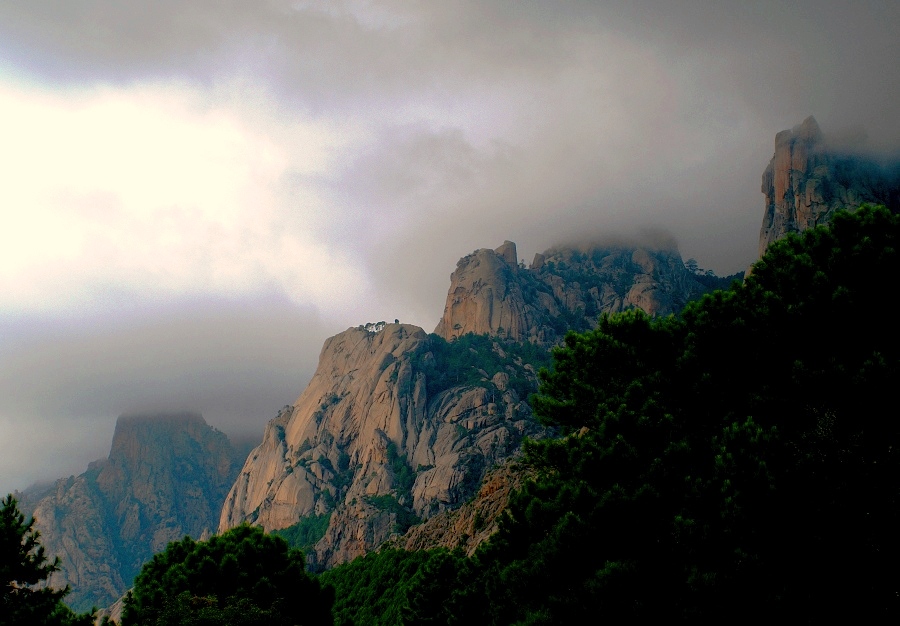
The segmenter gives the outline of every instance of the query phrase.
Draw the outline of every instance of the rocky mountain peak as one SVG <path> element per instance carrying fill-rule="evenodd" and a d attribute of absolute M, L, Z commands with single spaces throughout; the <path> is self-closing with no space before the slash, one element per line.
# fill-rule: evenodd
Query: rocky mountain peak
<path fill-rule="evenodd" d="M 201 415 L 194 413 L 175 413 L 151 416 L 132 414 L 121 415 L 117 420 L 108 459 L 113 465 L 120 464 L 130 470 L 136 469 L 142 464 L 150 460 L 157 460 L 160 455 L 170 455 L 178 453 L 172 446 L 179 438 L 186 437 L 191 438 L 202 437 L 201 432 L 211 429 Z"/>
<path fill-rule="evenodd" d="M 501 246 L 494 250 L 495 253 L 508 264 L 515 267 L 518 263 L 516 244 L 513 242 L 506 240 Z"/>
<path fill-rule="evenodd" d="M 314 568 L 330 567 L 362 555 L 412 524 L 456 509 L 476 495 L 485 473 L 516 455 L 524 437 L 543 434 L 525 399 L 537 384 L 535 362 L 571 328 L 586 329 L 595 324 L 599 313 L 638 308 L 656 316 L 672 313 L 705 291 L 674 250 L 619 247 L 554 248 L 536 256 L 531 268 L 519 263 L 515 242 L 506 241 L 496 249 L 481 248 L 459 260 L 451 278 L 444 314 L 432 336 L 415 326 L 399 324 L 367 325 L 349 329 L 325 341 L 313 379 L 293 405 L 284 408 L 267 426 L 263 443 L 251 453 L 226 499 L 220 519 L 220 532 L 246 521 L 270 530 L 300 531 L 327 518 L 327 529 L 306 552 Z"/>
<path fill-rule="evenodd" d="M 560 247 L 536 254 L 530 268 L 517 263 L 515 244 L 508 241 L 495 250 L 480 249 L 460 259 L 452 276 L 443 315 L 434 332 L 449 341 L 468 333 L 485 334 L 519 342 L 527 341 L 547 346 L 557 343 L 568 329 L 585 329 L 591 327 L 601 313 L 638 308 L 652 315 L 662 315 L 677 312 L 690 300 L 702 294 L 706 290 L 685 267 L 677 250 L 619 246 Z"/>
<path fill-rule="evenodd" d="M 516 247 L 514 243 L 507 241 L 496 250 L 480 249 L 460 259 L 452 276 L 443 317 L 434 332 L 449 341 L 468 333 L 504 336 L 517 341 L 528 340 L 530 327 L 534 326 L 532 307 L 525 301 L 516 256 Z"/>
<path fill-rule="evenodd" d="M 310 383 L 292 406 L 286 407 L 267 426 L 263 443 L 251 453 L 226 499 L 219 523 L 220 532 L 246 521 L 274 530 L 288 528 L 316 516 L 330 516 L 326 533 L 308 556 L 316 567 L 328 567 L 364 554 L 412 522 L 460 505 L 473 494 L 485 471 L 517 450 L 523 436 L 540 432 L 527 406 L 508 383 L 510 374 L 485 373 L 477 385 L 461 384 L 438 387 L 433 382 L 448 347 L 416 326 L 387 323 L 379 333 L 353 327 L 327 340 L 321 352 L 318 367 Z M 521 362 L 509 366 L 513 375 L 534 377 Z"/>
<path fill-rule="evenodd" d="M 854 210 L 865 203 L 885 204 L 894 211 L 900 210 L 900 164 L 879 159 L 859 153 L 850 153 L 830 144 L 815 120 L 811 115 L 798 126 L 776 133 L 774 154 L 762 176 L 761 190 L 765 197 L 765 209 L 759 239 L 759 257 L 764 254 L 769 244 L 790 232 L 798 233 L 819 224 L 826 223 L 834 212 L 840 209 Z"/>

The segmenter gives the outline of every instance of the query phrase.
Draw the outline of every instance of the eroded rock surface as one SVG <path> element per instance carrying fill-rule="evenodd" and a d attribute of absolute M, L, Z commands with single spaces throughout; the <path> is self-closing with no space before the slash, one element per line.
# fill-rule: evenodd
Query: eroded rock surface
<path fill-rule="evenodd" d="M 411 527 L 405 534 L 390 541 L 389 547 L 411 550 L 423 550 L 441 547 L 451 550 L 461 548 L 469 556 L 496 531 L 500 516 L 507 507 L 512 493 L 523 486 L 527 475 L 511 461 L 487 473 L 475 497 L 465 503 L 456 510 L 439 513 L 421 524 Z"/>

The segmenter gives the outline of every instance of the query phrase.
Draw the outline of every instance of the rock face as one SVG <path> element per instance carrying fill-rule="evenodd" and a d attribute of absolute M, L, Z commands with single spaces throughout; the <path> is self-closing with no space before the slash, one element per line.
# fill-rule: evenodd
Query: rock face
<path fill-rule="evenodd" d="M 599 314 L 617 312 L 637 307 L 654 316 L 678 312 L 689 301 L 702 295 L 706 290 L 685 267 L 678 251 L 641 248 L 623 248 L 589 247 L 585 249 L 559 248 L 537 254 L 529 269 L 517 263 L 515 244 L 508 242 L 496 250 L 480 249 L 460 260 L 453 274 L 442 319 L 434 331 L 449 341 L 467 333 L 488 334 L 520 342 L 527 341 L 547 346 L 556 344 L 569 328 L 584 329 L 593 326 Z"/>
<path fill-rule="evenodd" d="M 765 210 L 759 238 L 759 256 L 763 256 L 769 244 L 790 232 L 798 233 L 817 225 L 828 222 L 832 214 L 839 209 L 855 210 L 864 203 L 886 204 L 894 213 L 900 209 L 900 168 L 896 162 L 881 161 L 855 154 L 843 153 L 828 144 L 815 119 L 810 116 L 800 125 L 776 134 L 774 154 L 762 177 L 761 189 L 765 197 Z"/>
<path fill-rule="evenodd" d="M 251 453 L 227 497 L 219 523 L 220 532 L 246 521 L 274 531 L 311 521 L 311 516 L 330 515 L 326 532 L 306 555 L 314 568 L 328 568 L 366 553 L 420 520 L 442 519 L 476 495 L 486 473 L 516 455 L 523 437 L 543 434 L 524 399 L 528 388 L 536 388 L 535 367 L 516 353 L 516 346 L 528 345 L 527 356 L 557 343 L 568 328 L 591 328 L 600 313 L 639 308 L 653 315 L 673 313 L 706 290 L 685 267 L 677 251 L 618 248 L 555 249 L 538 256 L 530 269 L 518 263 L 515 244 L 507 242 L 495 250 L 481 249 L 460 260 L 453 274 L 444 315 L 433 336 L 412 325 L 390 324 L 352 328 L 325 341 L 314 377 L 294 404 L 284 408 L 266 429 L 263 443 Z M 477 350 L 459 338 L 468 333 L 483 334 Z M 451 524 L 475 524 L 475 509 L 468 517 Z M 494 514 L 484 510 L 477 526 Z M 470 537 L 488 532 L 490 523 Z M 434 385 L 438 377 L 452 384 Z"/>
<path fill-rule="evenodd" d="M 144 561 L 171 542 L 188 535 L 198 538 L 214 530 L 225 494 L 237 475 L 240 458 L 225 435 L 207 425 L 201 416 L 194 414 L 120 417 L 117 423 L 109 457 L 91 464 L 85 473 L 57 481 L 53 488 L 35 506 L 33 514 L 47 553 L 61 557 L 62 569 L 49 581 L 55 586 L 71 585 L 73 591 L 66 601 L 79 610 L 111 604 L 127 590 Z"/>
<path fill-rule="evenodd" d="M 355 558 L 380 544 L 413 521 L 458 506 L 473 494 L 487 469 L 505 460 L 518 449 L 523 436 L 540 433 L 528 407 L 500 374 L 477 384 L 451 387 L 428 397 L 428 375 L 434 341 L 419 327 L 389 323 L 378 333 L 355 327 L 325 341 L 314 377 L 293 406 L 287 407 L 267 426 L 263 443 L 251 453 L 227 497 L 219 525 L 220 532 L 247 520 L 269 530 L 286 528 L 311 515 L 331 514 L 328 531 L 309 556 L 314 567 L 329 567 Z M 535 376 L 521 364 L 508 366 L 519 375 Z"/>

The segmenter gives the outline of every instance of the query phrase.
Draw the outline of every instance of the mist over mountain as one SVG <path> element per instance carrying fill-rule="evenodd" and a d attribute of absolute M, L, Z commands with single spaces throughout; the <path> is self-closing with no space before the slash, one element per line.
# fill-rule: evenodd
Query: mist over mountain
<path fill-rule="evenodd" d="M 769 244 L 789 233 L 799 233 L 817 225 L 828 223 L 834 212 L 843 209 L 854 210 L 866 203 L 884 205 L 893 212 L 900 212 L 900 154 L 878 155 L 866 149 L 864 137 L 852 142 L 845 138 L 829 141 L 811 115 L 796 127 L 776 134 L 775 152 L 762 177 L 762 191 L 765 196 L 765 211 L 760 232 L 759 256 L 763 256 Z"/>

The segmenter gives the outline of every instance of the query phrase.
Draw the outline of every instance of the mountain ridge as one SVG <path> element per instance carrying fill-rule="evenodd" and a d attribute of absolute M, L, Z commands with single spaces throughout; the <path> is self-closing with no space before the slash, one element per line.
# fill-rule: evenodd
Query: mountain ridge
<path fill-rule="evenodd" d="M 251 453 L 227 497 L 218 528 L 219 533 L 246 521 L 271 531 L 285 529 L 316 516 L 331 515 L 325 533 L 308 551 L 308 560 L 315 569 L 332 567 L 368 552 L 414 523 L 458 508 L 477 494 L 487 472 L 513 458 L 525 437 L 545 436 L 526 402 L 528 393 L 537 389 L 537 370 L 532 360 L 560 341 L 567 330 L 591 328 L 600 314 L 638 308 L 652 315 L 667 315 L 708 290 L 685 267 L 677 250 L 617 247 L 557 248 L 538 255 L 530 268 L 518 263 L 515 244 L 507 241 L 496 249 L 481 248 L 461 259 L 451 277 L 444 314 L 432 335 L 413 325 L 395 324 L 350 328 L 324 341 L 315 375 L 300 396 L 267 425 L 263 443 Z"/>
<path fill-rule="evenodd" d="M 194 537 L 247 522 L 278 531 L 327 515 L 327 527 L 307 551 L 311 567 L 321 570 L 350 560 L 387 542 L 416 549 L 437 545 L 474 550 L 489 534 L 515 481 L 508 472 L 523 439 L 546 434 L 532 415 L 526 395 L 537 387 L 536 355 L 559 343 L 567 330 L 592 329 L 599 315 L 637 309 L 658 317 L 674 313 L 712 288 L 686 266 L 675 246 L 583 245 L 554 247 L 536 255 L 530 266 L 518 261 L 515 243 L 507 241 L 495 249 L 481 248 L 461 258 L 452 274 L 443 314 L 432 334 L 406 323 L 352 327 L 324 341 L 315 375 L 294 403 L 283 408 L 266 426 L 263 442 L 241 460 L 216 446 L 193 445 L 185 458 L 213 458 L 207 472 L 218 490 L 213 497 L 197 485 L 165 498 L 154 490 L 167 482 L 153 471 L 135 472 L 128 460 L 154 456 L 144 442 L 155 439 L 150 433 L 138 434 L 143 417 L 120 416 L 109 458 L 92 463 L 86 472 L 33 492 L 33 509 L 50 554 L 59 553 L 70 565 L 52 584 L 72 583 L 74 606 L 92 596 L 94 604 L 116 598 L 141 562 L 137 555 L 124 562 L 109 556 L 131 541 L 157 550 L 188 525 Z M 813 117 L 777 135 L 775 152 L 762 178 L 765 206 L 759 251 L 776 239 L 828 220 L 841 203 L 891 202 L 900 196 L 891 165 L 831 150 Z M 184 416 L 167 420 L 204 440 L 202 416 Z M 156 526 L 141 523 L 145 510 L 157 512 Z M 198 512 L 203 502 L 224 502 L 218 510 Z M 167 506 L 166 500 L 195 503 L 182 509 Z"/>

